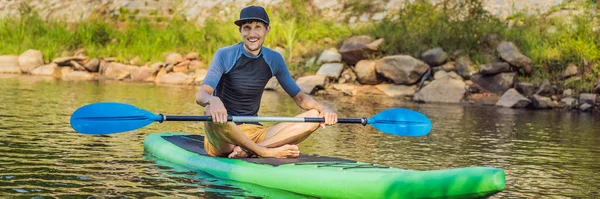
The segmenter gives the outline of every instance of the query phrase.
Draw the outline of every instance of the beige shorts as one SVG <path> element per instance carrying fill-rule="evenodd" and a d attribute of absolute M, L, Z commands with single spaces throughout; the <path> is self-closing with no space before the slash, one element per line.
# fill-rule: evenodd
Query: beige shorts
<path fill-rule="evenodd" d="M 260 125 L 250 124 L 242 124 L 237 126 L 241 129 L 242 133 L 243 132 L 252 140 L 256 143 L 263 141 L 265 138 L 268 128 L 265 127 Z M 216 147 L 211 144 L 206 136 L 205 135 L 204 142 L 204 147 L 208 154 L 212 156 L 222 157 L 226 157 L 231 153 L 230 151 L 226 152 L 221 151 Z"/>

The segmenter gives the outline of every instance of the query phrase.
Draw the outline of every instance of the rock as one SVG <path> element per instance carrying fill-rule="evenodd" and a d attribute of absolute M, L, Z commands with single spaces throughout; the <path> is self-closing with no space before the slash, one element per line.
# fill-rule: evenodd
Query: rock
<path fill-rule="evenodd" d="M 155 83 L 159 84 L 160 83 L 160 79 L 168 74 L 166 70 L 166 68 L 160 68 L 156 74 L 155 79 Z"/>
<path fill-rule="evenodd" d="M 579 108 L 580 110 L 585 112 L 586 111 L 591 110 L 589 109 L 593 107 L 593 106 L 589 104 L 586 103 L 582 104 Z"/>
<path fill-rule="evenodd" d="M 322 65 L 316 74 L 317 75 L 319 75 L 324 76 L 328 78 L 335 79 L 339 78 L 344 68 L 344 65 L 340 63 L 327 63 Z"/>
<path fill-rule="evenodd" d="M 131 71 L 130 76 L 132 81 L 136 81 L 153 82 L 154 80 L 154 71 L 152 68 L 146 67 L 139 67 L 132 70 Z"/>
<path fill-rule="evenodd" d="M 265 90 L 274 90 L 278 88 L 279 86 L 278 79 L 277 81 L 276 77 L 272 77 L 267 83 L 265 87 Z"/>
<path fill-rule="evenodd" d="M 324 50 L 317 61 L 317 64 L 328 63 L 340 63 L 342 60 L 342 55 L 339 53 L 334 50 L 336 49 L 332 49 L 330 50 Z"/>
<path fill-rule="evenodd" d="M 539 109 L 551 108 L 551 105 L 550 105 L 552 102 L 551 98 L 534 94 L 531 98 L 531 99 L 533 103 L 533 107 Z"/>
<path fill-rule="evenodd" d="M 585 103 L 593 105 L 597 104 L 596 103 L 597 96 L 596 94 L 588 93 L 581 93 L 579 96 L 579 102 L 581 103 Z"/>
<path fill-rule="evenodd" d="M 194 79 L 193 76 L 190 76 L 182 72 L 172 72 L 174 73 L 169 73 L 157 79 L 159 84 L 161 83 L 168 84 L 175 84 L 186 85 L 190 85 L 194 83 Z"/>
<path fill-rule="evenodd" d="M 444 70 L 447 72 L 453 71 L 457 71 L 457 64 L 454 62 L 448 62 L 441 66 L 443 69 Z"/>
<path fill-rule="evenodd" d="M 51 62 L 55 63 L 59 66 L 71 66 L 72 61 L 79 62 L 81 62 L 87 59 L 87 57 L 85 56 L 70 56 L 68 57 L 62 57 L 56 58 Z M 108 62 L 106 59 L 104 60 Z"/>
<path fill-rule="evenodd" d="M 19 65 L 22 72 L 27 74 L 31 73 L 31 71 L 37 67 L 44 65 L 44 58 L 42 52 L 38 50 L 34 50 L 30 49 L 22 53 L 18 58 Z"/>
<path fill-rule="evenodd" d="M 127 65 L 119 63 L 113 62 L 112 63 L 108 63 L 104 72 L 103 76 L 109 79 L 113 79 L 122 80 L 130 76 L 131 71 L 140 67 L 135 66 Z"/>
<path fill-rule="evenodd" d="M 421 59 L 430 66 L 434 67 L 435 66 L 439 66 L 445 63 L 448 58 L 448 57 L 447 53 L 443 51 L 443 49 L 438 47 L 438 48 L 431 49 L 421 54 Z"/>
<path fill-rule="evenodd" d="M 510 108 L 523 108 L 527 106 L 531 103 L 531 100 L 530 100 L 522 95 L 515 89 L 511 88 L 504 93 L 496 104 L 496 106 L 498 106 Z"/>
<path fill-rule="evenodd" d="M 59 66 L 58 70 L 52 75 L 56 78 L 63 79 L 63 80 L 66 79 L 67 75 L 72 72 L 74 71 L 72 67 L 61 67 Z"/>
<path fill-rule="evenodd" d="M 172 71 L 175 72 L 184 72 L 188 71 L 188 67 L 190 63 L 190 61 L 189 60 L 185 60 L 181 62 L 180 62 L 173 67 Z"/>
<path fill-rule="evenodd" d="M 334 89 L 340 91 L 345 94 L 348 95 L 353 95 L 355 94 L 355 90 L 358 86 L 353 84 L 347 83 L 343 83 L 345 84 L 333 84 L 332 87 Z"/>
<path fill-rule="evenodd" d="M 351 83 L 356 82 L 357 78 L 357 77 L 356 73 L 352 69 L 348 67 L 349 68 L 344 69 L 344 70 L 341 75 L 339 79 L 338 78 L 338 83 L 342 84 L 345 83 Z"/>
<path fill-rule="evenodd" d="M 381 59 L 377 60 L 375 66 L 377 73 L 391 80 L 396 84 L 403 84 L 408 85 L 413 84 L 419 81 L 422 75 L 428 72 L 429 66 L 421 61 L 410 56 L 404 55 L 397 55 L 393 56 L 388 56 Z"/>
<path fill-rule="evenodd" d="M 86 71 L 86 68 L 77 62 L 72 60 L 71 62 L 70 60 L 70 65 L 77 71 Z"/>
<path fill-rule="evenodd" d="M 306 76 L 298 78 L 296 82 L 303 92 L 304 92 L 308 94 L 312 94 L 318 89 L 323 88 L 325 87 L 326 77 L 324 76 L 314 75 L 310 75 L 312 76 Z"/>
<path fill-rule="evenodd" d="M 490 75 L 494 75 L 505 72 L 510 72 L 510 66 L 508 63 L 504 62 L 496 62 L 492 64 L 488 64 L 480 65 L 480 71 L 478 71 L 482 74 Z"/>
<path fill-rule="evenodd" d="M 75 57 L 76 56 L 86 56 L 87 52 L 86 49 L 82 48 L 78 49 L 74 52 Z"/>
<path fill-rule="evenodd" d="M 205 78 L 208 71 L 207 69 L 196 69 L 194 72 L 195 80 L 194 78 L 194 83 L 195 85 L 199 85 L 202 84 L 202 83 Z M 270 83 L 266 84 L 269 85 L 269 84 Z"/>
<path fill-rule="evenodd" d="M 99 70 L 100 60 L 96 58 L 94 58 L 85 64 L 84 67 L 87 71 L 92 72 L 98 72 Z"/>
<path fill-rule="evenodd" d="M 205 66 L 202 61 L 197 60 L 193 60 L 189 62 L 188 69 L 194 71 L 198 69 L 206 68 L 205 67 Z"/>
<path fill-rule="evenodd" d="M 438 71 L 434 73 L 434 79 L 443 79 L 448 77 L 448 73 L 444 71 Z"/>
<path fill-rule="evenodd" d="M 169 53 L 165 58 L 165 63 L 168 65 L 173 65 L 173 66 L 183 61 L 184 59 L 181 54 L 177 53 Z"/>
<path fill-rule="evenodd" d="M 22 72 L 19 65 L 19 56 L 9 55 L 0 55 L 0 73 L 4 73 L 21 74 Z"/>
<path fill-rule="evenodd" d="M 384 93 L 372 85 L 361 85 L 363 86 L 358 86 L 352 91 L 352 95 L 355 96 L 367 96 L 380 95 L 384 95 Z"/>
<path fill-rule="evenodd" d="M 571 97 L 568 97 L 561 99 L 561 102 L 565 104 L 567 107 L 572 108 L 577 106 L 577 100 L 575 98 Z"/>
<path fill-rule="evenodd" d="M 472 81 L 484 90 L 500 95 L 505 92 L 513 86 L 516 79 L 516 73 L 501 73 L 493 76 L 489 76 L 478 74 L 471 77 L 471 81 Z"/>
<path fill-rule="evenodd" d="M 555 94 L 554 91 L 554 90 L 548 79 L 544 79 L 542 83 L 536 93 L 535 93 L 536 95 L 547 96 Z"/>
<path fill-rule="evenodd" d="M 562 96 L 565 97 L 569 97 L 573 95 L 573 90 L 571 89 L 567 89 L 563 91 Z"/>
<path fill-rule="evenodd" d="M 32 70 L 31 73 L 33 75 L 48 76 L 52 76 L 59 70 L 58 65 L 54 63 L 50 63 L 50 64 L 40 66 Z"/>
<path fill-rule="evenodd" d="M 415 94 L 413 98 L 414 101 L 425 102 L 432 102 L 455 103 L 459 103 L 462 99 L 466 91 L 465 89 L 465 85 L 463 81 L 449 78 L 445 78 L 447 79 L 435 80 L 430 83 Z"/>
<path fill-rule="evenodd" d="M 362 84 L 369 85 L 373 85 L 381 83 L 384 79 L 379 75 L 378 75 L 375 67 L 376 65 L 376 61 L 366 60 L 362 60 L 357 63 L 356 64 L 355 68 L 357 77 L 357 80 Z"/>
<path fill-rule="evenodd" d="M 525 74 L 531 74 L 532 70 L 531 63 L 532 65 L 532 63 L 531 59 L 522 54 L 518 48 L 511 42 L 504 41 L 499 43 L 496 49 L 497 51 L 500 55 L 502 59 L 514 66 L 518 68 L 520 68 L 524 70 Z"/>
<path fill-rule="evenodd" d="M 565 79 L 578 74 L 579 72 L 579 71 L 576 65 L 572 64 L 569 64 L 566 69 L 562 72 L 561 77 L 563 79 Z"/>
<path fill-rule="evenodd" d="M 532 83 L 526 82 L 518 82 L 516 85 L 516 90 L 520 93 L 524 94 L 526 96 L 530 96 L 534 94 L 535 93 L 536 85 Z"/>
<path fill-rule="evenodd" d="M 370 36 L 364 35 L 360 35 L 362 36 L 357 36 L 351 37 L 345 40 L 340 48 L 340 52 L 342 56 L 342 60 L 349 65 L 355 65 L 359 61 L 364 59 L 371 53 L 377 51 L 378 47 L 383 41 L 383 39 L 379 39 L 374 41 Z"/>
<path fill-rule="evenodd" d="M 459 75 L 466 79 L 469 79 L 470 77 L 478 72 L 477 66 L 470 61 L 467 57 L 463 56 L 460 56 L 456 61 L 456 63 L 457 71 Z"/>
<path fill-rule="evenodd" d="M 149 67 L 153 70 L 153 73 L 157 73 L 160 69 L 164 67 L 166 65 L 162 62 L 157 62 L 153 64 Z"/>
<path fill-rule="evenodd" d="M 187 54 L 186 53 L 185 59 L 190 60 L 197 60 L 199 56 L 200 55 L 196 52 L 191 52 Z"/>
<path fill-rule="evenodd" d="M 411 96 L 415 94 L 417 87 L 416 85 L 407 86 L 405 85 L 384 84 L 383 84 L 381 84 L 374 86 L 378 89 L 384 93 L 388 96 L 392 97 Z"/>
<path fill-rule="evenodd" d="M 476 93 L 474 94 L 469 96 L 468 99 L 473 103 L 481 105 L 485 105 L 492 106 L 496 105 L 500 98 L 501 97 L 496 94 L 492 93 Z"/>
<path fill-rule="evenodd" d="M 87 81 L 94 80 L 96 79 L 96 75 L 93 74 L 88 72 L 82 71 L 73 71 L 66 74 L 63 74 L 63 80 L 78 81 Z"/>

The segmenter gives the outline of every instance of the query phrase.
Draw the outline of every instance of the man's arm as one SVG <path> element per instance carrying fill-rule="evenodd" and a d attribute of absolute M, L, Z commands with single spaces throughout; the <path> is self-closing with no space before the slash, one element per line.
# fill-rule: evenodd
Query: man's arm
<path fill-rule="evenodd" d="M 303 92 L 299 92 L 296 96 L 293 97 L 294 100 L 299 107 L 305 110 L 315 109 L 316 110 L 320 113 L 320 116 L 325 118 L 325 123 L 323 124 L 330 125 L 337 123 L 337 114 L 327 107 L 322 105 L 315 100 L 311 97 Z"/>
<path fill-rule="evenodd" d="M 227 111 L 222 102 L 218 97 L 212 95 L 214 90 L 211 86 L 207 85 L 200 85 L 200 89 L 196 95 L 196 103 L 204 107 L 204 114 L 212 116 L 213 122 L 218 123 L 227 123 Z"/>

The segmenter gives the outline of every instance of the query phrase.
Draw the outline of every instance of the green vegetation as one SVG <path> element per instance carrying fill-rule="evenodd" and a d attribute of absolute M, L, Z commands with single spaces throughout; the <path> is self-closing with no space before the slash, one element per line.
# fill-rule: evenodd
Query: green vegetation
<path fill-rule="evenodd" d="M 441 47 L 450 54 L 461 52 L 479 64 L 488 63 L 491 56 L 497 56 L 487 38 L 492 35 L 499 41 L 505 40 L 514 42 L 524 54 L 532 59 L 537 69 L 532 76 L 522 78 L 549 78 L 555 81 L 568 64 L 574 64 L 585 72 L 581 81 L 569 82 L 565 85 L 583 90 L 589 89 L 600 72 L 600 29 L 600 23 L 597 14 L 588 12 L 595 6 L 592 2 L 575 4 L 571 3 L 570 7 L 582 8 L 583 13 L 566 21 L 563 17 L 549 18 L 550 13 L 539 16 L 531 16 L 520 13 L 514 14 L 506 20 L 501 20 L 484 10 L 480 0 L 447 1 L 434 5 L 425 0 L 418 0 L 381 21 L 357 26 L 351 26 L 321 17 L 320 12 L 312 8 L 309 1 L 293 0 L 274 7 L 267 8 L 271 16 L 272 28 L 265 45 L 271 48 L 281 47 L 285 50 L 283 54 L 293 73 L 298 74 L 314 72 L 315 67 L 304 67 L 304 60 L 316 56 L 324 49 L 338 47 L 346 37 L 363 34 L 386 39 L 380 52 L 372 58 L 401 53 L 417 57 L 426 50 L 436 47 Z M 21 7 L 21 17 L 0 19 L 0 54 L 19 54 L 30 48 L 42 50 L 47 60 L 60 56 L 65 51 L 72 52 L 83 47 L 91 57 L 115 57 L 123 61 L 140 55 L 142 61 L 162 61 L 164 52 L 198 52 L 202 61 L 208 63 L 217 49 L 240 41 L 238 30 L 233 23 L 237 14 L 225 19 L 209 18 L 201 26 L 176 14 L 167 16 L 155 10 L 150 12 L 146 17 L 138 17 L 139 10 L 119 9 L 120 15 L 115 17 L 95 15 L 87 20 L 72 24 L 60 21 L 44 21 L 31 8 Z M 361 1 L 351 1 L 343 7 L 352 10 L 370 12 L 377 10 L 377 6 Z M 551 11 L 558 11 L 565 8 L 566 4 Z"/>

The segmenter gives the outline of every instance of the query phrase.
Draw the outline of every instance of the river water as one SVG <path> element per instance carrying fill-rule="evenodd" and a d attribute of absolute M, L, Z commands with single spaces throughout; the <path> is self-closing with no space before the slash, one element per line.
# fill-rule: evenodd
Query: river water
<path fill-rule="evenodd" d="M 138 198 L 143 197 L 249 197 L 306 198 L 293 193 L 242 183 L 217 179 L 200 171 L 192 171 L 144 155 L 143 142 L 145 135 L 166 131 L 202 133 L 203 124 L 194 122 L 174 122 L 156 123 L 132 132 L 98 136 L 79 134 L 71 129 L 69 123 L 70 114 L 82 105 L 103 101 L 111 101 L 128 103 L 153 112 L 174 115 L 199 115 L 203 109 L 193 102 L 197 88 L 190 86 L 156 85 L 120 82 L 71 82 L 37 77 L 0 75 L 0 196 L 14 198 L 85 198 L 89 196 Z M 338 157 L 408 169 L 427 170 L 474 166 L 487 166 L 505 169 L 508 187 L 491 198 L 577 197 L 582 198 L 600 198 L 600 115 L 559 110 L 537 111 L 463 105 L 417 104 L 398 99 L 378 97 L 335 97 L 317 96 L 316 99 L 336 111 L 342 117 L 355 117 L 370 116 L 391 107 L 403 107 L 418 111 L 428 116 L 434 125 L 432 131 L 425 137 L 403 137 L 384 134 L 370 127 L 347 124 L 340 124 L 321 129 L 299 146 L 303 153 Z M 264 94 L 260 116 L 291 116 L 301 112 L 290 98 L 281 92 L 269 91 Z"/>

